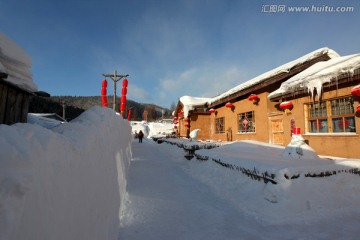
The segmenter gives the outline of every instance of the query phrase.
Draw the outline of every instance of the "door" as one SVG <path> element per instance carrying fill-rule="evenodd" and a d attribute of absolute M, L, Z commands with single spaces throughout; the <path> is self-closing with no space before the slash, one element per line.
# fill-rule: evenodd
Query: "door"
<path fill-rule="evenodd" d="M 284 131 L 283 124 L 283 120 L 284 119 L 276 117 L 278 118 L 270 118 L 270 127 L 271 125 L 270 134 L 270 140 L 272 144 L 283 145 L 284 143 Z"/>

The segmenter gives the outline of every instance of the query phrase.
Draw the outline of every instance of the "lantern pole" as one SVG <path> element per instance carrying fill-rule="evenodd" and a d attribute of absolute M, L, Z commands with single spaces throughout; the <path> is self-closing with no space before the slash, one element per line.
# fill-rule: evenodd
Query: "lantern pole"
<path fill-rule="evenodd" d="M 113 108 L 114 112 L 116 108 L 116 83 L 120 80 L 125 77 L 126 77 L 130 76 L 128 74 L 124 75 L 118 75 L 116 69 L 114 73 L 115 74 L 103 74 L 104 77 L 110 77 L 114 82 L 114 91 L 113 104 Z"/>

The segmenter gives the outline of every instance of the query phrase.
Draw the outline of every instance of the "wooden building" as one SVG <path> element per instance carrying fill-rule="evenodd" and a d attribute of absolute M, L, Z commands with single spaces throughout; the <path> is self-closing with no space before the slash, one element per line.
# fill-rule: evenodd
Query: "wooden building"
<path fill-rule="evenodd" d="M 26 122 L 30 97 L 32 95 L 37 91 L 37 87 L 32 78 L 31 68 L 32 62 L 28 54 L 19 46 L 13 41 L 2 33 L 0 33 L 0 124 L 13 124 L 19 122 Z"/>
<path fill-rule="evenodd" d="M 344 69 L 334 70 L 331 66 L 331 62 L 327 67 L 322 64 L 338 58 L 341 63 L 341 57 L 330 49 L 324 48 L 308 54 L 302 57 L 263 74 L 240 85 L 216 97 L 206 101 L 189 104 L 180 100 L 175 114 L 184 114 L 183 119 L 190 119 L 188 127 L 184 126 L 185 121 L 180 118 L 178 125 L 180 135 L 185 136 L 190 131 L 197 128 L 201 129 L 197 139 L 206 140 L 228 141 L 245 140 L 253 140 L 285 146 L 290 143 L 293 129 L 297 127 L 301 127 L 301 134 L 310 146 L 316 150 L 319 155 L 323 155 L 343 157 L 360 158 L 360 149 L 355 146 L 359 141 L 360 123 L 355 111 L 358 97 L 351 97 L 351 89 L 360 83 L 359 79 L 358 68 L 352 64 L 349 74 Z M 305 86 L 301 79 L 319 69 L 318 65 L 324 68 L 330 78 L 336 80 L 321 80 L 314 80 L 316 91 L 312 90 L 313 86 Z M 293 108 L 286 110 L 282 109 L 284 100 L 291 103 Z M 299 81 L 286 91 L 281 91 L 294 80 Z M 314 94 L 318 93 L 316 99 L 308 93 L 308 90 Z M 338 108 L 339 114 L 330 110 Z M 340 74 L 331 73 L 338 70 Z M 324 129 L 325 123 L 328 128 Z"/>
<path fill-rule="evenodd" d="M 30 96 L 34 95 L 34 94 L 19 87 L 15 85 L 10 82 L 4 80 L 8 75 L 0 72 L 0 124 L 6 124 L 10 125 L 19 122 L 23 123 L 27 122 L 27 116 L 30 99 Z"/>

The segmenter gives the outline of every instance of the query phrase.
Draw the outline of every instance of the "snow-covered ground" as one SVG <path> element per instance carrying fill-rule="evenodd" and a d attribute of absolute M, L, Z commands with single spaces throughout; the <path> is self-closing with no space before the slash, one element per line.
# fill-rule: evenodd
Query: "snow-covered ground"
<path fill-rule="evenodd" d="M 166 137 L 164 136 L 173 134 L 174 130 L 174 125 L 171 121 L 167 120 L 165 121 L 150 122 L 140 121 L 131 121 L 132 133 L 135 134 L 135 132 L 143 131 L 145 138 L 151 138 L 155 136 L 159 136 Z"/>
<path fill-rule="evenodd" d="M 133 142 L 133 157 L 128 177 L 128 193 L 121 217 L 121 226 L 118 239 L 231 239 L 358 239 L 360 218 L 360 176 L 352 173 L 342 172 L 332 176 L 315 178 L 302 176 L 296 179 L 287 179 L 283 177 L 277 184 L 267 183 L 252 178 L 235 169 L 224 167 L 212 160 L 200 161 L 195 158 L 189 161 L 184 158 L 185 150 L 167 143 L 159 144 L 148 140 L 141 143 Z M 212 158 L 239 165 L 252 163 L 254 167 L 282 170 L 292 172 L 299 168 L 302 172 L 324 169 L 345 169 L 349 166 L 358 167 L 360 159 L 327 160 L 323 159 L 313 162 L 309 159 L 284 159 L 283 155 L 288 149 L 251 141 L 224 145 L 218 148 L 206 149 L 196 151 Z M 186 140 L 173 140 L 180 142 Z"/>
<path fill-rule="evenodd" d="M 301 153 L 299 159 L 289 155 L 293 153 L 290 145 L 286 148 L 253 141 L 246 141 L 231 143 L 199 143 L 183 139 L 166 139 L 179 144 L 157 143 L 147 138 L 142 144 L 131 138 L 131 128 L 129 123 L 109 109 L 96 107 L 87 111 L 75 120 L 50 129 L 31 124 L 0 125 L 0 239 L 56 239 L 118 240 L 158 239 L 358 239 L 360 218 L 360 178 L 359 173 L 360 159 L 343 159 L 329 160 L 319 158 L 305 146 L 294 144 L 296 154 Z M 274 182 L 260 180 L 242 172 L 240 168 L 253 169 L 262 173 L 267 170 L 270 177 L 274 173 Z M 188 154 L 181 146 L 189 149 L 197 149 L 196 145 L 203 145 L 195 153 L 209 160 L 187 160 L 183 157 Z M 318 175 L 325 171 L 334 174 L 326 177 L 311 177 L 311 173 Z"/>
<path fill-rule="evenodd" d="M 0 125 L 0 240 L 37 240 L 44 239 L 59 240 L 98 239 L 105 240 L 116 239 L 118 233 L 119 219 L 119 213 L 121 202 L 125 195 L 126 181 L 126 174 L 130 164 L 131 154 L 131 129 L 129 123 L 109 109 L 97 107 L 87 111 L 73 121 L 49 129 L 35 124 Z"/>

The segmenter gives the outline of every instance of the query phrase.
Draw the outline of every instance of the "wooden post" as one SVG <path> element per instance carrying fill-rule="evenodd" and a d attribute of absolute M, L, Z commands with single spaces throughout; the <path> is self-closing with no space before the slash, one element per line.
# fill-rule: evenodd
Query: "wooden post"
<path fill-rule="evenodd" d="M 115 74 L 103 74 L 104 77 L 110 77 L 114 82 L 114 89 L 113 106 L 113 110 L 116 111 L 116 83 L 120 80 L 125 77 L 126 77 L 130 76 L 128 74 L 126 75 L 118 75 L 116 69 L 114 73 Z"/>

